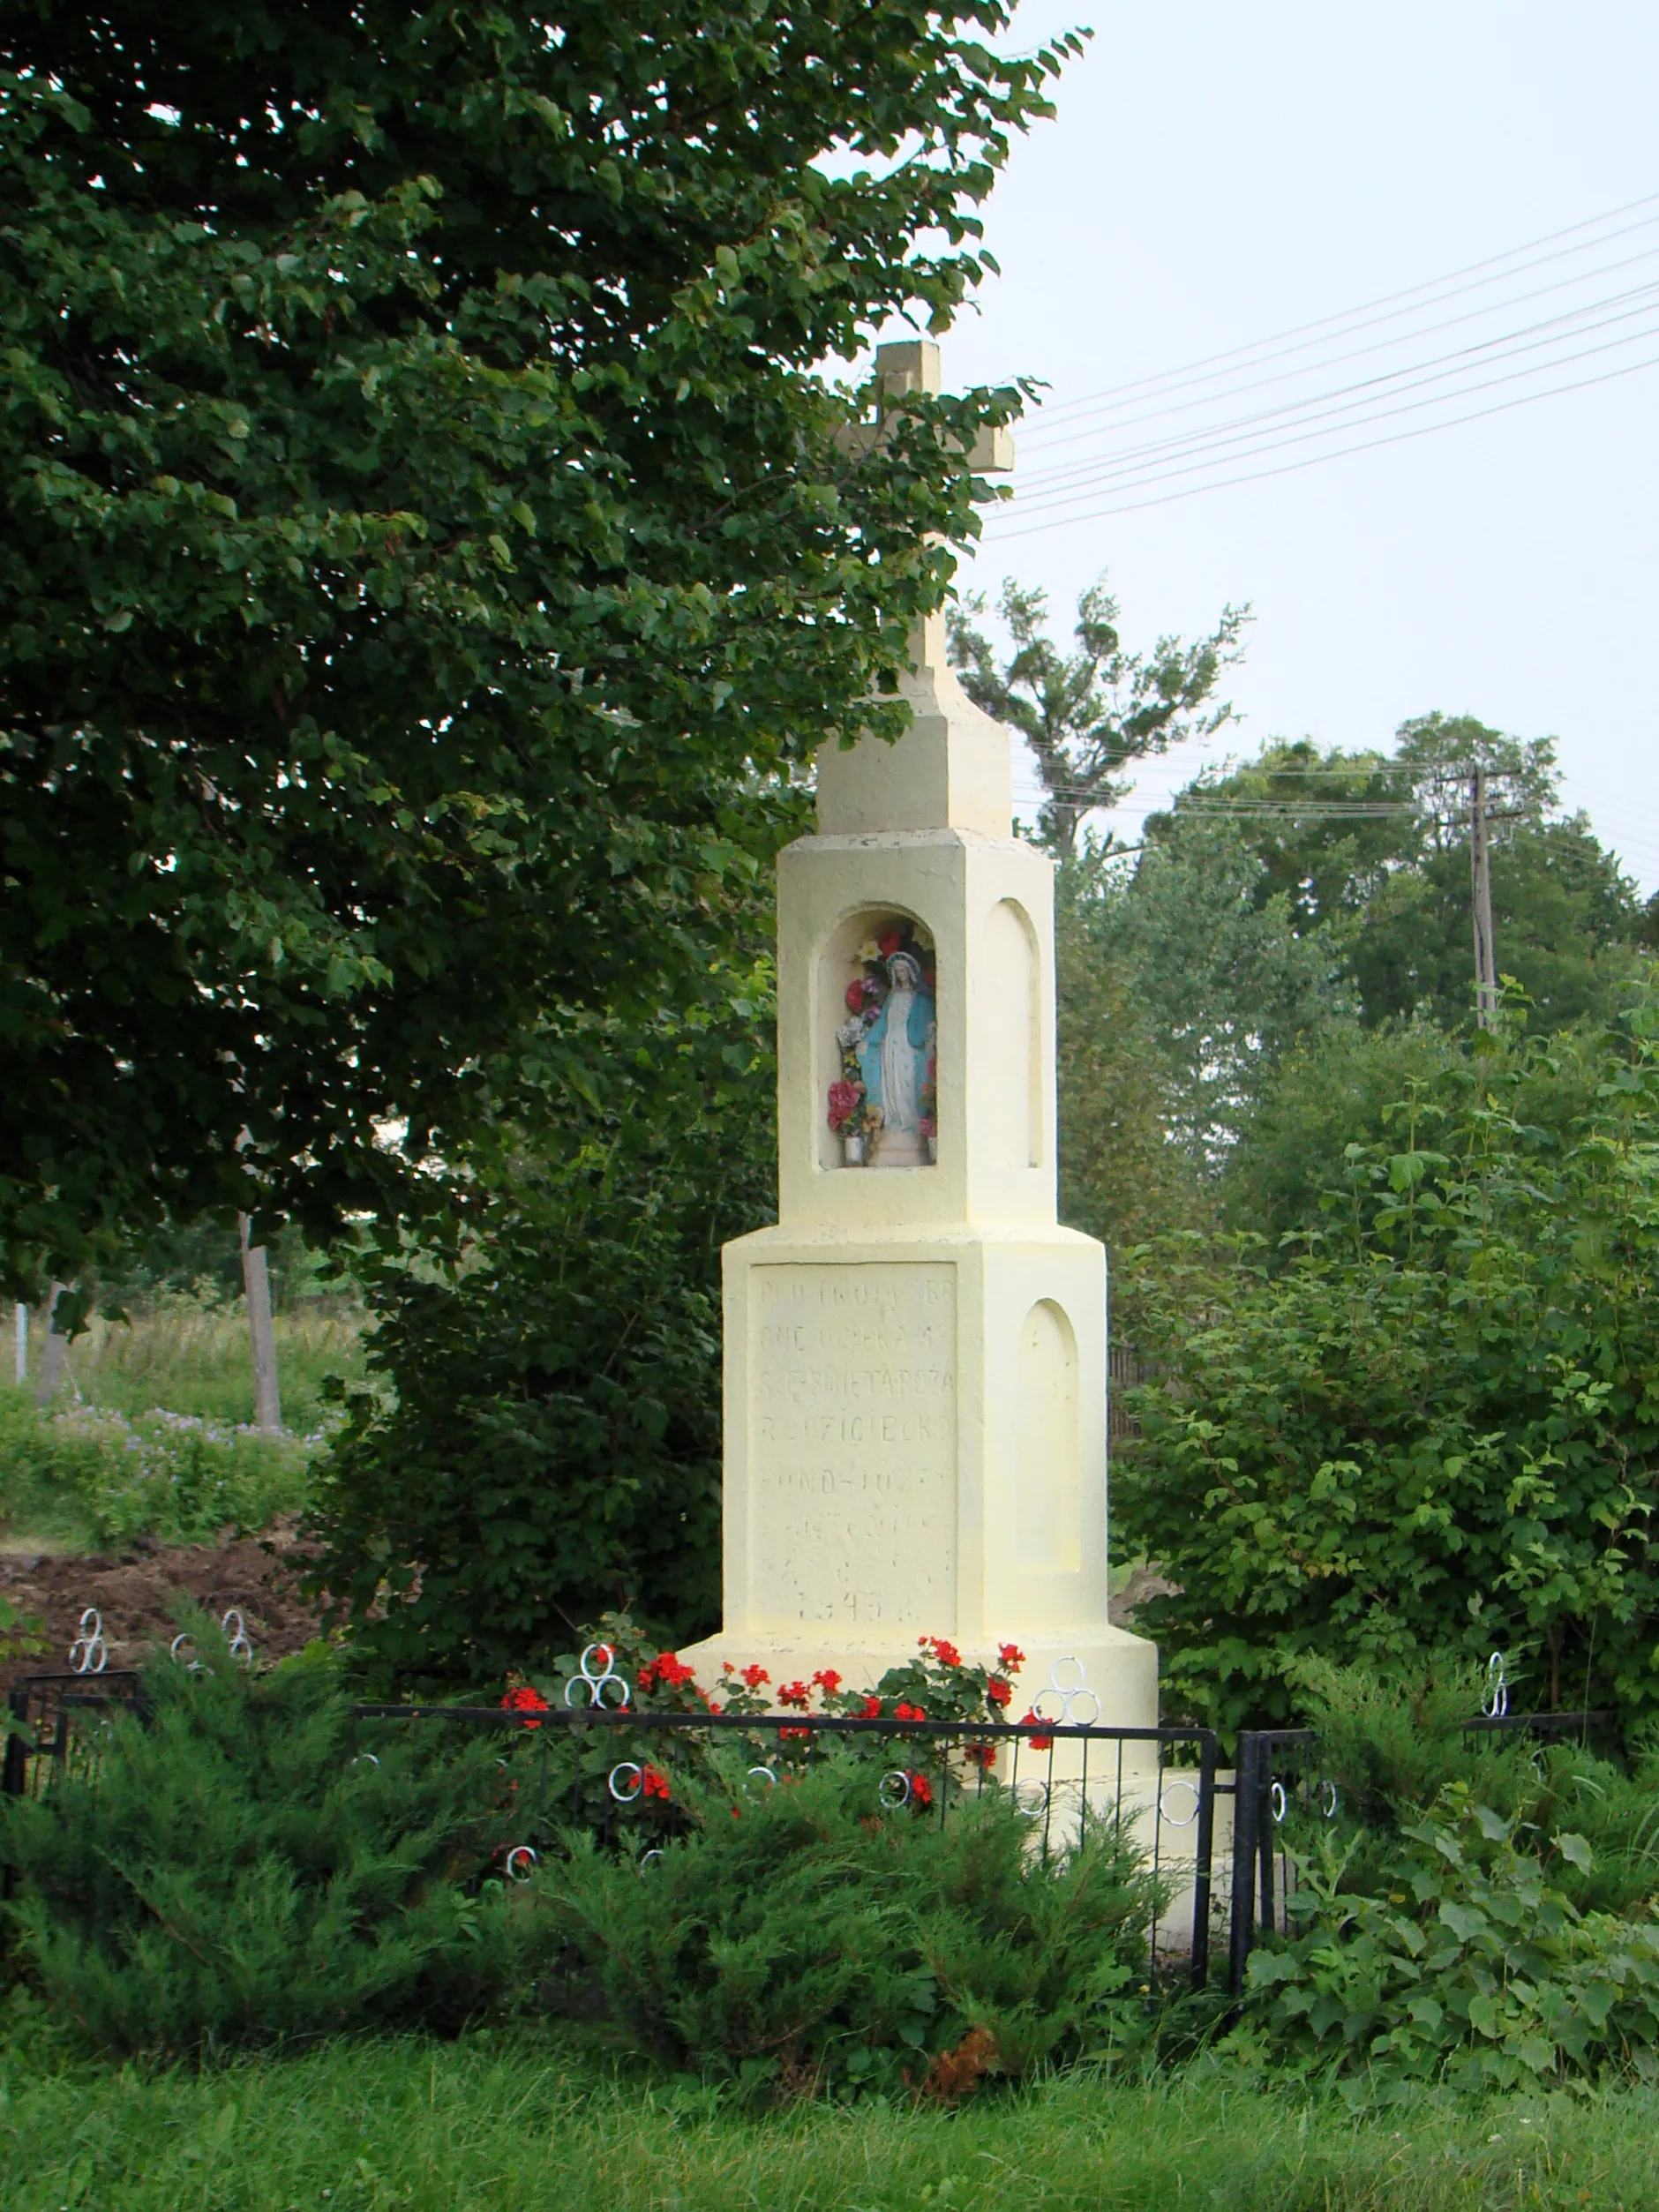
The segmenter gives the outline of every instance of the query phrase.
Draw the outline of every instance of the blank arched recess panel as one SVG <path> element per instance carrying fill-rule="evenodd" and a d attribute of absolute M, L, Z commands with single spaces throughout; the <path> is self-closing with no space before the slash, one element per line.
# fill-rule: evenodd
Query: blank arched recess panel
<path fill-rule="evenodd" d="M 1066 1315 L 1055 1302 L 1045 1300 L 1032 1307 L 1023 1325 L 1018 1360 L 1019 1481 L 1017 1550 L 1019 1571 L 1032 1575 L 1076 1574 L 1081 1568 L 1081 1496 L 1079 1454 L 1077 1354 L 1075 1336 Z"/>
<path fill-rule="evenodd" d="M 983 1135 L 983 1160 L 989 1166 L 1025 1169 L 1040 1165 L 1041 1096 L 1039 1041 L 1039 962 L 1035 932 L 1022 905 L 1004 899 L 993 907 L 984 926 L 973 995 L 979 1067 L 975 1108 Z"/>

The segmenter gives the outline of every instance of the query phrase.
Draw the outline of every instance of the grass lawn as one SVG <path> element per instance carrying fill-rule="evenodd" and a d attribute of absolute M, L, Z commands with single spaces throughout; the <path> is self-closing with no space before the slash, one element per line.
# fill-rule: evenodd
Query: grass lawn
<path fill-rule="evenodd" d="M 576 2046 L 546 2036 L 488 2035 L 450 2044 L 410 2040 L 331 2043 L 298 2057 L 239 2063 L 200 2073 L 91 2066 L 64 2058 L 30 2035 L 0 2049 L 0 2194 L 7 2212 L 727 2212 L 728 2208 L 1025 2212 L 1025 2208 L 1270 2208 L 1272 2212 L 1367 2207 L 1387 2212 L 1446 2207 L 1652 2207 L 1659 2203 L 1659 2096 L 1639 2090 L 1591 2099 L 1423 2105 L 1406 2114 L 1354 2120 L 1340 2103 L 1197 2072 L 1147 2088 L 1077 2073 L 1017 2095 L 987 2095 L 955 2111 L 802 2108 L 747 2116 L 706 2094 L 616 2077 Z"/>

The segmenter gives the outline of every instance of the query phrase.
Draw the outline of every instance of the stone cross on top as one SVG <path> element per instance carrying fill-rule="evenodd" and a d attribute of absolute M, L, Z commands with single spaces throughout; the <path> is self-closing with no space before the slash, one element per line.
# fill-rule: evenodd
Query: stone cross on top
<path fill-rule="evenodd" d="M 915 624 L 910 639 L 911 676 L 900 687 L 913 713 L 911 730 L 895 744 L 867 736 L 851 749 L 825 746 L 817 755 L 817 809 L 820 834 L 848 835 L 950 828 L 1005 839 L 1011 835 L 1012 791 L 1010 734 L 967 699 L 948 662 L 944 615 L 942 610 Z M 916 340 L 880 346 L 875 356 L 882 423 L 849 425 L 839 436 L 844 451 L 868 453 L 888 434 L 888 423 L 911 393 L 937 394 L 942 387 L 940 348 L 932 341 Z M 1007 473 L 1014 468 L 1014 441 L 1006 428 L 982 430 L 964 460 L 977 475 Z"/>

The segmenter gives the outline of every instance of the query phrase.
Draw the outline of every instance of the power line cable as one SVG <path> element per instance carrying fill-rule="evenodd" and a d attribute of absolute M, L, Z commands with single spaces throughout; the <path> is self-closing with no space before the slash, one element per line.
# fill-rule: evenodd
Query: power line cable
<path fill-rule="evenodd" d="M 1028 512 L 1062 506 L 1112 489 L 1137 489 L 1141 482 L 1161 483 L 1213 466 L 1330 436 L 1374 422 L 1450 402 L 1659 335 L 1659 324 L 1650 320 L 1659 304 L 1659 287 L 1645 287 L 1642 304 L 1591 325 L 1574 335 L 1637 319 L 1643 326 L 1603 343 L 1562 353 L 1501 376 L 1485 377 L 1457 391 L 1438 393 L 1397 406 L 1375 406 L 1382 393 L 1325 409 L 1310 403 L 1302 412 L 1301 427 L 1292 409 L 1270 410 L 1235 427 L 1220 426 L 1212 432 L 1166 440 L 1076 469 L 1032 493 Z M 1397 387 L 1407 393 L 1467 373 L 1472 363 L 1439 369 Z M 1520 354 L 1559 346 L 1558 337 L 1513 345 L 1493 359 L 1512 359 Z M 1274 415 L 1290 415 L 1283 438 L 1265 436 Z M 1372 383 L 1396 383 L 1404 371 Z M 1246 453 L 1227 453 L 1230 446 L 1248 446 Z M 1355 415 L 1353 423 L 1332 419 Z"/>
<path fill-rule="evenodd" d="M 1044 435 L 1054 424 L 1048 416 L 1037 417 L 1019 431 L 1022 450 L 1035 450 L 1042 455 L 1147 423 L 1171 418 L 1256 391 L 1295 382 L 1349 362 L 1386 355 L 1407 345 L 1471 322 L 1483 321 L 1515 307 L 1652 260 L 1659 252 L 1659 244 L 1618 260 L 1406 333 L 1295 368 L 1125 417 L 1121 422 L 1078 431 L 1058 425 L 1059 436 Z M 1129 401 L 1100 411 L 1121 416 Z M 1656 215 L 1641 228 L 1659 221 Z"/>
<path fill-rule="evenodd" d="M 1085 514 L 1036 521 L 1022 528 L 987 531 L 980 543 L 987 549 L 1040 532 L 1178 502 L 1204 493 L 1298 472 L 1353 454 L 1372 450 L 1504 413 L 1549 398 L 1594 387 L 1659 364 L 1659 354 L 1596 374 L 1522 394 L 1434 423 L 1425 424 L 1271 467 L 1131 500 L 1123 500 Z"/>
<path fill-rule="evenodd" d="M 1077 401 L 1060 403 L 1045 413 L 1047 422 L 1061 421 L 1071 411 L 1115 397 L 1139 392 L 1197 375 L 1200 371 L 1226 362 L 1240 362 L 1265 347 L 1280 345 L 1320 330 L 1334 332 L 1333 326 L 1414 299 L 1425 305 L 1420 296 L 1485 270 L 1498 270 L 1499 266 L 1588 230 L 1595 229 L 1627 214 L 1659 204 L 1659 193 L 1641 197 L 1595 218 L 1589 218 L 1513 249 L 1448 272 L 1440 277 L 1298 326 L 1240 347 L 1229 349 L 1174 369 L 1079 397 Z M 1534 266 L 1611 241 L 1600 238 L 1576 248 L 1565 248 L 1556 255 L 1540 255 Z M 1388 320 L 1412 310 L 1403 306 L 1395 308 L 1394 317 L 1377 315 L 1377 320 Z M 1504 273 L 1509 276 L 1523 272 L 1512 269 Z M 1483 281 L 1488 283 L 1503 280 L 1495 276 Z M 1473 285 L 1461 288 L 1464 291 L 1482 288 Z M 1631 230 L 1643 227 L 1632 224 Z"/>
<path fill-rule="evenodd" d="M 1648 314 L 1659 304 L 1659 281 L 1653 281 L 1481 341 L 1246 415 L 1132 445 L 1102 455 L 1023 474 L 1022 484 L 1053 488 L 1145 457 L 1202 449 L 1205 445 L 1235 442 L 1256 428 L 1287 417 L 1317 420 L 1320 412 L 1340 414 L 1370 403 L 1348 394 L 1389 397 L 1388 386 L 1408 391 L 1462 375 L 1524 354 L 1559 346 L 1572 338 Z M 1623 313 L 1602 315 L 1603 309 L 1623 308 Z M 1326 407 L 1329 401 L 1344 401 L 1344 406 Z M 1554 364 L 1540 363 L 1539 372 Z M 1586 319 L 1602 314 L 1601 322 Z"/>

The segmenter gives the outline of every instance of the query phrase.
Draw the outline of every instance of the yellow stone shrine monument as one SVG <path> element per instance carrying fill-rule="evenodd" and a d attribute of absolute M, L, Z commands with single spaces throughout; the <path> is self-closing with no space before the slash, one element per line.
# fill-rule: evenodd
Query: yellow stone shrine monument
<path fill-rule="evenodd" d="M 932 618 L 912 643 L 912 725 L 901 740 L 822 750 L 817 760 L 817 831 L 784 850 L 778 868 L 779 1223 L 724 1248 L 724 1631 L 683 1654 L 709 1681 L 724 1660 L 767 1665 L 775 1683 L 830 1666 L 862 1686 L 936 1634 L 985 1662 L 1008 1640 L 1026 1653 L 1019 1694 L 1034 1697 L 1061 1659 L 1078 1661 L 1108 1726 L 1157 1724 L 1156 1648 L 1107 1621 L 1107 1278 L 1104 1248 L 1056 1221 L 1053 862 L 1011 831 L 1011 735 L 971 703 L 945 660 L 943 617 Z M 939 388 L 938 348 L 921 341 L 880 349 L 877 368 L 887 393 Z"/>

